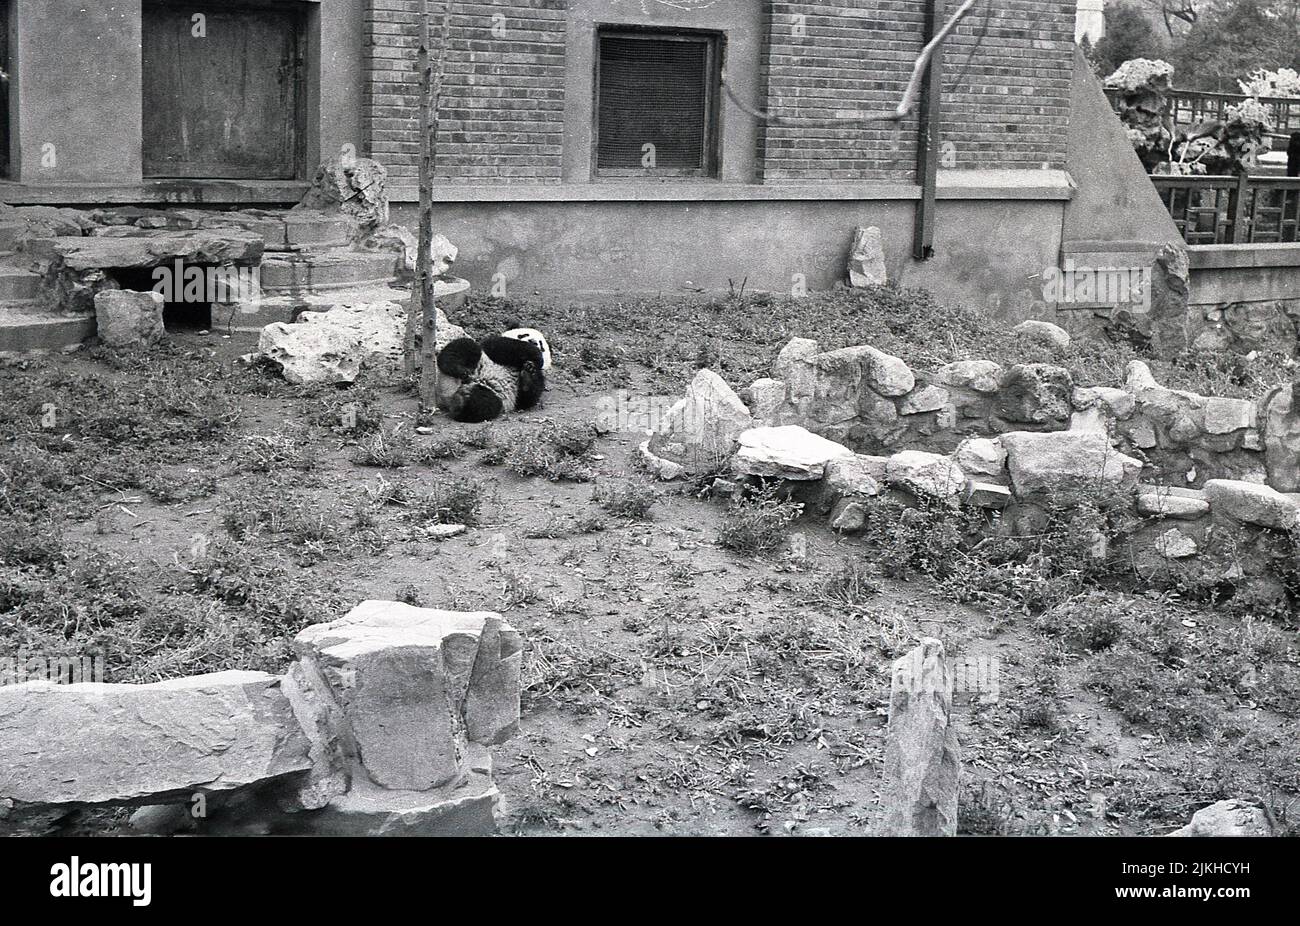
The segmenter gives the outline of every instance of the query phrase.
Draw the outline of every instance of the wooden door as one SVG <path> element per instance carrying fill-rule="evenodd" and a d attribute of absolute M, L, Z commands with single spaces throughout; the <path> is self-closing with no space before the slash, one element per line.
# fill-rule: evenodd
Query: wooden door
<path fill-rule="evenodd" d="M 143 9 L 143 175 L 153 178 L 293 179 L 298 175 L 301 103 L 300 17 L 292 10 L 152 2 Z"/>

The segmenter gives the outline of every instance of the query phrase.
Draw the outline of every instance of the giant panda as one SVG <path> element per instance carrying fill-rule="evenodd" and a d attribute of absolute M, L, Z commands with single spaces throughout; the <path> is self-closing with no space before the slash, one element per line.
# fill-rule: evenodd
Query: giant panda
<path fill-rule="evenodd" d="M 439 373 L 438 404 L 456 421 L 471 423 L 491 421 L 510 411 L 531 409 L 537 405 L 545 389 L 545 372 L 551 365 L 551 350 L 544 336 L 534 329 L 515 329 L 479 342 L 467 337 L 454 340 L 444 347 L 437 359 Z"/>

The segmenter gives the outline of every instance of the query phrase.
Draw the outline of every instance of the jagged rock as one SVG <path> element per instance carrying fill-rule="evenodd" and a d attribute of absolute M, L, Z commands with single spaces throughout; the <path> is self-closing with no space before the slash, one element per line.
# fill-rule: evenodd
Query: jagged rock
<path fill-rule="evenodd" d="M 1204 419 L 1206 432 L 1213 435 L 1231 434 L 1235 431 L 1256 427 L 1256 404 L 1248 400 L 1214 397 L 1208 397 L 1205 404 Z"/>
<path fill-rule="evenodd" d="M 362 226 L 371 229 L 387 224 L 389 220 L 389 205 L 386 192 L 387 170 L 380 164 L 370 158 L 331 158 L 320 165 L 309 189 L 295 210 L 337 210 L 355 218 Z"/>
<path fill-rule="evenodd" d="M 883 836 L 954 836 L 956 832 L 960 757 L 955 727 L 951 721 L 953 681 L 942 641 L 927 637 L 914 650 L 894 663 L 885 753 L 882 802 L 884 809 Z"/>
<path fill-rule="evenodd" d="M 1200 549 L 1194 540 L 1175 528 L 1167 531 L 1156 538 L 1153 544 L 1156 551 L 1161 555 L 1170 559 L 1180 559 L 1195 556 Z"/>
<path fill-rule="evenodd" d="M 1170 486 L 1138 486 L 1137 507 L 1140 514 L 1169 518 L 1193 520 L 1209 513 L 1211 504 L 1206 500 L 1204 491 Z"/>
<path fill-rule="evenodd" d="M 780 351 L 773 367 L 773 374 L 776 379 L 789 380 L 801 373 L 818 353 L 818 342 L 811 339 L 795 337 L 791 339 Z"/>
<path fill-rule="evenodd" d="M 1000 440 L 1008 455 L 1008 468 L 1014 493 L 1020 499 L 1037 498 L 1058 503 L 1073 503 L 1106 493 L 1123 493 L 1133 489 L 1142 470 L 1142 463 L 1115 450 L 1104 435 L 1094 432 L 1010 432 L 1002 435 Z"/>
<path fill-rule="evenodd" d="M 993 361 L 983 360 L 970 360 L 951 363 L 939 368 L 934 377 L 935 382 L 946 386 L 969 389 L 978 393 L 993 394 L 1000 390 L 1003 373 L 1002 367 Z"/>
<path fill-rule="evenodd" d="M 0 223 L 17 223 L 21 229 L 15 237 L 16 250 L 25 250 L 27 240 L 56 237 L 82 236 L 94 229 L 97 224 L 92 214 L 75 209 L 36 205 L 15 207 L 8 204 L 0 204 Z"/>
<path fill-rule="evenodd" d="M 418 256 L 418 242 L 414 234 L 400 224 L 395 223 L 378 228 L 362 237 L 359 244 L 362 249 L 376 251 L 393 251 L 402 254 L 400 269 L 408 273 L 414 273 Z M 437 270 L 435 276 L 448 274 L 459 252 L 443 235 L 435 235 L 433 245 L 434 265 Z"/>
<path fill-rule="evenodd" d="M 871 497 L 880 493 L 880 482 L 884 479 L 888 458 L 859 454 L 853 454 L 849 456 L 831 459 L 825 466 L 825 490 L 836 498 L 843 497 Z"/>
<path fill-rule="evenodd" d="M 97 333 L 102 343 L 114 347 L 147 345 L 163 339 L 165 335 L 163 318 L 164 300 L 159 293 L 108 289 L 96 293 L 94 299 Z"/>
<path fill-rule="evenodd" d="M 277 322 L 262 328 L 258 348 L 263 356 L 280 366 L 282 374 L 290 383 L 346 383 L 355 381 L 362 368 L 395 373 L 402 361 L 406 308 L 398 302 L 340 302 L 326 312 L 303 312 L 295 323 Z M 437 351 L 464 334 L 464 329 L 451 324 L 439 307 L 438 314 Z"/>
<path fill-rule="evenodd" d="M 305 663 L 321 675 L 346 719 L 346 742 L 355 747 L 357 761 L 374 783 L 388 789 L 421 791 L 465 780 L 469 772 L 464 761 L 468 742 L 501 743 L 518 729 L 522 644 L 519 634 L 494 613 L 442 611 L 383 601 L 365 601 L 342 618 L 306 628 L 295 637 L 295 648 Z"/>
<path fill-rule="evenodd" d="M 291 800 L 294 805 L 307 809 L 316 809 L 325 805 L 333 798 L 348 791 L 352 781 L 344 735 L 346 720 L 325 679 L 314 664 L 297 659 L 283 676 L 282 689 L 291 706 L 295 718 L 309 741 L 308 756 L 312 764 L 308 774 L 294 784 Z"/>
<path fill-rule="evenodd" d="M 1300 502 L 1267 486 L 1243 481 L 1211 479 L 1207 481 L 1203 488 L 1215 516 L 1284 531 L 1300 527 Z"/>
<path fill-rule="evenodd" d="M 642 462 L 650 472 L 662 481 L 671 481 L 677 479 L 685 473 L 685 467 L 678 463 L 658 456 L 651 448 L 651 441 L 647 440 L 638 445 L 638 453 Z"/>
<path fill-rule="evenodd" d="M 1002 510 L 1012 502 L 1012 492 L 1004 486 L 968 480 L 963 493 L 963 502 L 968 505 L 981 508 Z"/>
<path fill-rule="evenodd" d="M 1300 492 L 1300 403 L 1296 403 L 1297 386 L 1293 383 L 1273 389 L 1260 403 L 1260 417 L 1263 430 L 1263 444 L 1269 484 L 1283 492 Z"/>
<path fill-rule="evenodd" d="M 740 447 L 733 461 L 733 470 L 737 475 L 784 478 L 794 480 L 818 480 L 824 476 L 826 465 L 833 459 L 852 457 L 852 451 L 842 445 L 825 439 L 801 427 L 792 426 L 754 428 L 742 433 L 738 439 Z"/>
<path fill-rule="evenodd" d="M 949 457 L 921 451 L 903 451 L 890 457 L 886 471 L 886 479 L 892 485 L 901 487 L 916 495 L 940 499 L 948 499 L 956 496 L 963 490 L 966 480 L 961 468 Z"/>
<path fill-rule="evenodd" d="M 866 510 L 862 503 L 849 498 L 842 498 L 836 504 L 831 513 L 830 525 L 832 529 L 839 532 L 848 533 L 860 531 L 864 527 L 866 519 Z"/>
<path fill-rule="evenodd" d="M 350 383 L 355 381 L 360 372 L 362 360 L 366 353 L 355 333 L 336 326 L 326 325 L 292 324 L 279 322 L 264 327 L 259 338 L 258 353 L 276 364 L 287 381 L 294 384 L 325 383 Z"/>
<path fill-rule="evenodd" d="M 903 415 L 911 415 L 937 411 L 949 405 L 950 401 L 950 393 L 945 389 L 938 386 L 928 385 L 917 388 L 903 397 L 898 403 L 898 414 Z"/>
<path fill-rule="evenodd" d="M 974 437 L 963 440 L 956 449 L 952 457 L 964 473 L 987 476 L 1000 477 L 1005 475 L 1007 454 L 1005 449 L 997 438 L 986 438 Z"/>
<path fill-rule="evenodd" d="M 786 384 L 780 380 L 769 378 L 761 378 L 753 383 L 745 390 L 747 403 L 756 424 L 768 426 L 780 425 L 779 413 L 786 400 Z"/>
<path fill-rule="evenodd" d="M 1027 320 L 1015 326 L 1012 331 L 1028 340 L 1063 354 L 1069 347 L 1071 342 L 1071 336 L 1062 328 L 1052 323 L 1038 320 Z"/>
<path fill-rule="evenodd" d="M 1071 398 L 1073 383 L 1070 373 L 1065 369 L 1046 364 L 1016 364 L 1007 373 L 1003 380 L 997 402 L 997 413 L 1007 421 L 1048 426 L 1064 427 L 1072 412 Z"/>
<path fill-rule="evenodd" d="M 385 789 L 359 775 L 349 793 L 335 797 L 323 808 L 314 812 L 298 812 L 277 821 L 276 832 L 339 836 L 396 836 L 451 837 L 488 836 L 496 833 L 495 813 L 501 797 L 491 778 L 492 765 L 486 749 L 471 743 L 465 761 L 467 772 L 464 782 L 421 791 Z"/>
<path fill-rule="evenodd" d="M 1166 835 L 1172 837 L 1266 837 L 1272 835 L 1272 828 L 1267 815 L 1262 808 L 1242 800 L 1230 799 L 1220 801 L 1197 811 L 1187 825 Z"/>
<path fill-rule="evenodd" d="M 309 743 L 295 720 L 279 678 L 260 672 L 229 671 L 142 685 L 114 684 L 53 684 L 41 681 L 0 687 L 0 800 L 11 800 L 16 807 L 107 803 L 153 803 L 188 798 L 194 793 L 238 789 L 310 769 Z"/>
<path fill-rule="evenodd" d="M 748 408 L 731 388 L 719 375 L 708 369 L 700 369 L 687 389 L 686 396 L 671 407 L 651 444 L 652 451 L 657 455 L 681 461 L 712 461 L 724 459 L 730 455 L 740 434 L 753 427 L 754 422 Z"/>
<path fill-rule="evenodd" d="M 851 287 L 861 287 L 887 284 L 887 275 L 881 230 L 874 227 L 858 227 L 855 231 L 848 263 L 848 274 Z"/>

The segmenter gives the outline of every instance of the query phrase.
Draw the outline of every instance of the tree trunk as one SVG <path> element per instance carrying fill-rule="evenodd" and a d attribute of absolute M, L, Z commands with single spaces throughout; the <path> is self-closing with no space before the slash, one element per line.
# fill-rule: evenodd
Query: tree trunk
<path fill-rule="evenodd" d="M 435 74 L 427 66 L 422 75 L 422 122 L 427 128 L 422 137 L 420 172 L 420 254 L 422 269 L 420 274 L 421 304 L 423 323 L 419 400 L 421 413 L 431 413 L 436 403 L 437 369 L 436 364 L 437 342 L 437 310 L 435 305 L 432 266 L 433 211 L 432 196 L 433 175 L 436 167 L 439 104 L 444 77 L 450 26 L 451 0 L 444 0 L 440 39 Z M 428 19 L 426 11 L 421 22 L 427 50 Z"/>

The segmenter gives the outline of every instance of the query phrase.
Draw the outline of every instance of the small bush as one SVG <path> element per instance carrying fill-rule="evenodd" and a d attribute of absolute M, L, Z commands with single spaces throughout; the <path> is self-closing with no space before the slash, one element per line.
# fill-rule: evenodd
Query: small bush
<path fill-rule="evenodd" d="M 785 542 L 789 528 L 802 513 L 802 504 L 776 498 L 773 493 L 768 492 L 754 497 L 740 499 L 724 515 L 719 531 L 719 542 L 724 548 L 745 556 L 754 556 L 778 550 Z"/>
<path fill-rule="evenodd" d="M 439 524 L 457 524 L 473 526 L 478 523 L 483 491 L 482 483 L 466 478 L 450 480 L 436 480 L 430 492 L 410 502 L 408 506 L 408 518 L 417 521 Z"/>
<path fill-rule="evenodd" d="M 647 518 L 658 497 L 656 492 L 647 485 L 631 482 L 626 482 L 618 485 L 601 484 L 594 489 L 592 498 L 599 507 L 615 516 L 631 520 L 641 520 Z"/>

